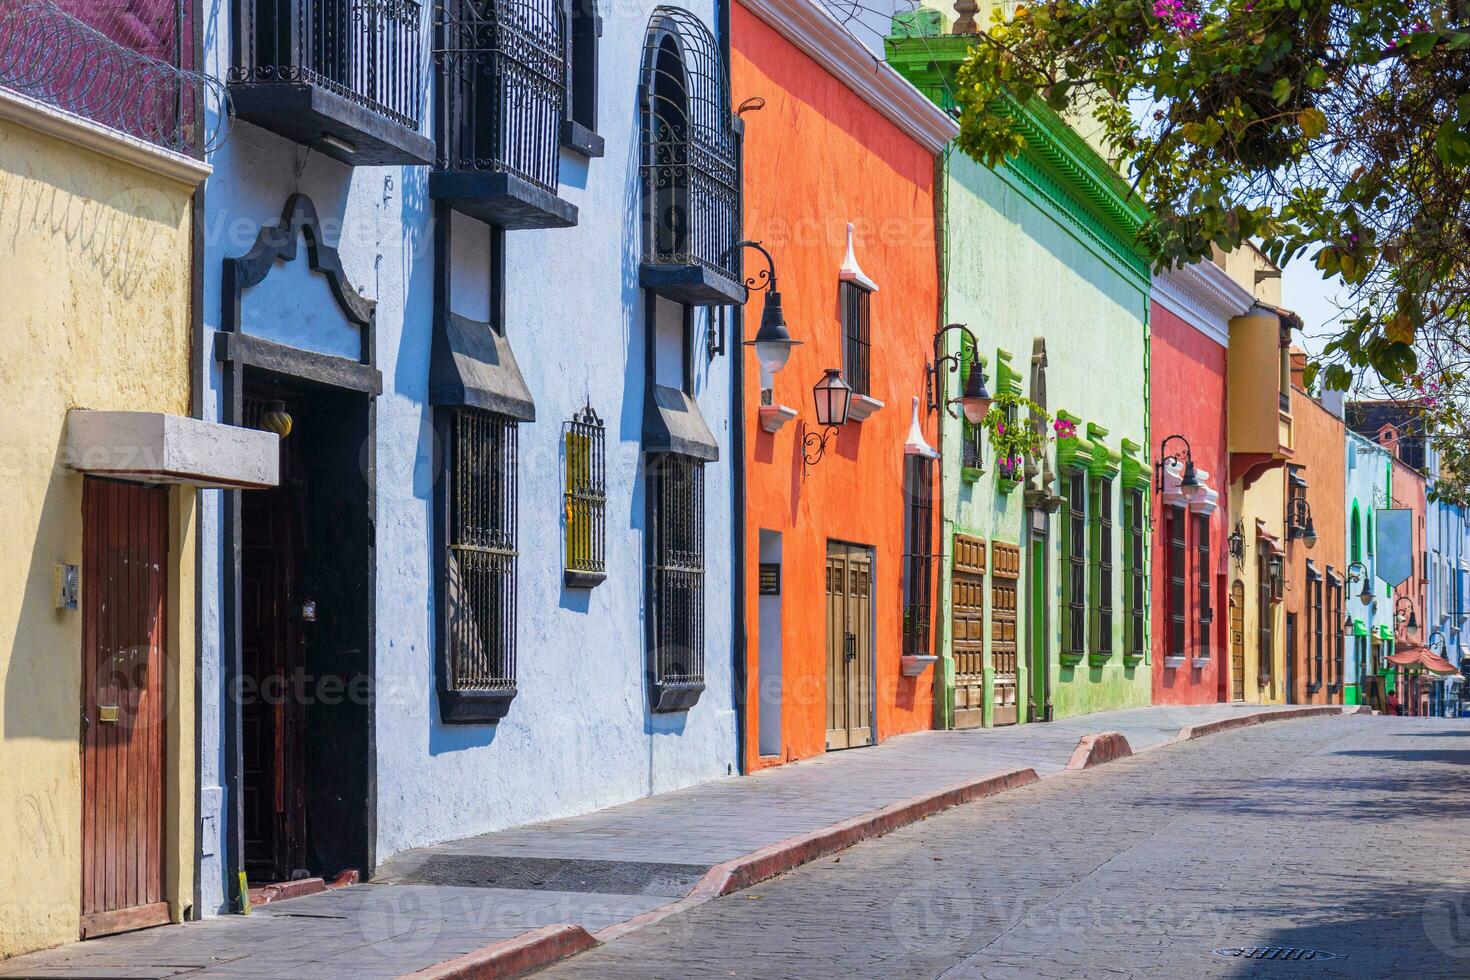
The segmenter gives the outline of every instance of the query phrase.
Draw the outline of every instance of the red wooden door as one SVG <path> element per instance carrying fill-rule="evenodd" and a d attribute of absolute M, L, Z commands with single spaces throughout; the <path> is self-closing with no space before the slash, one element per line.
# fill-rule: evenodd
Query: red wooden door
<path fill-rule="evenodd" d="M 82 883 L 81 938 L 168 922 L 169 911 L 163 895 L 163 829 L 165 749 L 165 657 L 164 638 L 168 560 L 168 489 L 88 478 L 83 495 Z"/>

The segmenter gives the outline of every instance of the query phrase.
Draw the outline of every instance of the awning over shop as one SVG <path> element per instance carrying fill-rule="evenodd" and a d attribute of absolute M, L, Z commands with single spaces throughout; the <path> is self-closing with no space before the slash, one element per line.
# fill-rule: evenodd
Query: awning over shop
<path fill-rule="evenodd" d="M 76 472 L 139 482 L 185 484 L 203 488 L 267 488 L 279 485 L 279 438 L 275 433 L 158 412 L 73 409 L 67 414 L 66 465 Z"/>
<path fill-rule="evenodd" d="M 1409 644 L 1388 657 L 1389 663 L 1403 667 L 1424 669 L 1439 675 L 1452 675 L 1460 673 L 1447 660 L 1427 647 L 1419 644 Z"/>
<path fill-rule="evenodd" d="M 520 371 L 507 337 L 490 324 L 451 313 L 440 318 L 433 333 L 429 377 L 429 400 L 432 405 L 467 406 L 508 416 L 519 421 L 535 421 L 534 401 Z"/>
<path fill-rule="evenodd" d="M 650 453 L 675 453 L 710 462 L 717 461 L 719 457 L 718 446 L 695 401 L 680 389 L 657 385 L 652 385 L 646 398 L 643 426 L 643 450 Z"/>

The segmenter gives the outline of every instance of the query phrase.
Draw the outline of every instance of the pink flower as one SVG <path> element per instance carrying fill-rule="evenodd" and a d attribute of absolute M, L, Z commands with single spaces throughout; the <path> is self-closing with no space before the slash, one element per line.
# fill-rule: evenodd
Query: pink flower
<path fill-rule="evenodd" d="M 1003 421 L 999 421 L 1001 422 L 997 422 L 996 431 L 997 436 L 1004 435 L 1005 431 L 1005 425 Z"/>

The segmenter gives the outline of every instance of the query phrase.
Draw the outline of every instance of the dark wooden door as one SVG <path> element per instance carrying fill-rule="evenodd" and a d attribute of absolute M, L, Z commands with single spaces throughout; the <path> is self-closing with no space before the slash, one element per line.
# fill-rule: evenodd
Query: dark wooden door
<path fill-rule="evenodd" d="M 1244 609 L 1245 595 L 1243 583 L 1237 579 L 1232 585 L 1230 601 L 1231 682 L 1231 697 L 1233 701 L 1243 701 L 1245 696 L 1244 672 L 1245 660 L 1244 627 Z"/>
<path fill-rule="evenodd" d="M 826 568 L 828 679 L 827 725 L 827 749 L 838 749 L 872 744 L 873 739 L 871 720 L 873 689 L 873 664 L 871 628 L 872 562 L 870 549 L 859 546 L 829 542 Z"/>
<path fill-rule="evenodd" d="M 302 474 L 295 458 L 296 439 L 282 440 L 281 483 L 277 488 L 241 495 L 241 618 L 242 656 L 241 711 L 243 772 L 242 805 L 245 869 L 251 882 L 282 881 L 306 865 L 305 750 L 305 708 L 302 697 L 307 683 L 302 632 L 296 598 L 302 547 Z M 247 398 L 247 421 L 260 403 Z"/>
<path fill-rule="evenodd" d="M 164 638 L 168 567 L 168 489 L 87 478 L 83 487 L 82 836 L 81 939 L 168 922 L 169 910 L 163 894 L 163 836 L 165 788 L 166 656 Z"/>
<path fill-rule="evenodd" d="M 992 638 L 991 651 L 993 671 L 993 725 L 1008 725 L 1018 722 L 1018 589 L 1021 563 L 1019 547 L 994 541 L 992 545 Z"/>

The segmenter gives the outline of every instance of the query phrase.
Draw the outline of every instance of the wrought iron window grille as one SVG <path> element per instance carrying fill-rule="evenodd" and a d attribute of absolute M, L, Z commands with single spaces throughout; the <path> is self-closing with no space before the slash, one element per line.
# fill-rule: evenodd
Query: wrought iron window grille
<path fill-rule="evenodd" d="M 711 31 L 690 11 L 662 6 L 654 10 L 645 39 L 640 80 L 643 261 L 647 264 L 703 267 L 729 280 L 740 281 L 740 252 L 734 245 L 740 240 L 741 210 L 739 146 L 721 52 Z"/>
<path fill-rule="evenodd" d="M 567 98 L 569 44 L 567 34 L 568 9 L 561 0 L 438 0 L 434 61 L 438 72 L 437 117 L 438 146 L 436 168 L 441 171 L 510 173 L 554 195 L 559 183 L 560 130 Z"/>
<path fill-rule="evenodd" d="M 910 456 L 906 461 L 905 483 L 908 495 L 906 520 L 908 531 L 904 557 L 904 598 L 902 654 L 906 656 L 929 654 L 932 625 L 933 513 L 933 462 L 926 457 Z"/>
<path fill-rule="evenodd" d="M 446 688 L 453 692 L 497 693 L 508 701 L 516 691 L 516 590 L 518 511 L 518 456 L 517 423 L 507 416 L 468 408 L 453 410 L 448 423 L 448 528 L 443 587 Z"/>
<path fill-rule="evenodd" d="M 1065 554 L 1065 596 L 1067 612 L 1063 654 L 1079 659 L 1086 654 L 1087 616 L 1087 540 L 1086 475 L 1077 471 L 1068 476 L 1066 545 Z"/>
<path fill-rule="evenodd" d="M 1212 549 L 1210 516 L 1197 513 L 1194 517 L 1196 540 L 1196 590 L 1198 614 L 1198 629 L 1196 659 L 1205 660 L 1211 656 L 1212 648 L 1213 612 L 1212 585 Z"/>
<path fill-rule="evenodd" d="M 1272 583 L 1271 563 L 1266 549 L 1261 547 L 1258 562 L 1258 648 L 1257 653 L 1258 685 L 1263 687 L 1270 684 L 1275 631 L 1274 626 L 1275 603 Z"/>
<path fill-rule="evenodd" d="M 233 0 L 237 38 L 236 63 L 227 76 L 230 82 L 305 83 L 318 86 L 408 129 L 417 130 L 422 102 L 422 6 L 419 0 Z"/>
<path fill-rule="evenodd" d="M 587 156 L 602 156 L 604 142 L 597 134 L 598 48 L 602 30 L 602 21 L 597 9 L 596 0 L 568 0 L 570 7 L 567 32 L 566 83 L 561 144 Z"/>
<path fill-rule="evenodd" d="M 839 283 L 840 302 L 844 343 L 844 378 L 855 394 L 870 395 L 871 342 L 870 325 L 871 292 L 855 282 L 844 281 Z"/>
<path fill-rule="evenodd" d="M 1113 505 L 1113 485 L 1109 479 L 1095 479 L 1088 498 L 1092 507 L 1094 579 L 1092 585 L 1094 618 L 1093 653 L 1099 660 L 1111 657 L 1113 653 L 1113 553 L 1114 549 L 1112 509 Z"/>
<path fill-rule="evenodd" d="M 704 588 L 705 584 L 704 495 L 703 466 L 697 459 L 677 454 L 655 454 L 649 459 L 650 545 L 650 646 L 652 702 L 654 712 L 684 711 L 693 706 L 704 689 Z"/>
<path fill-rule="evenodd" d="M 1186 533 L 1187 507 L 1170 505 L 1165 507 L 1166 569 L 1168 604 L 1167 656 L 1183 658 L 1186 654 L 1187 632 L 1187 550 Z"/>
<path fill-rule="evenodd" d="M 1128 568 L 1130 584 L 1129 607 L 1129 655 L 1135 659 L 1145 657 L 1148 646 L 1147 627 L 1148 605 L 1148 585 L 1146 516 L 1147 498 L 1142 490 L 1134 489 L 1128 491 Z"/>
<path fill-rule="evenodd" d="M 592 588 L 606 579 L 606 458 L 605 425 L 589 404 L 564 424 L 565 480 L 564 502 L 566 545 L 564 579 L 569 587 Z"/>
<path fill-rule="evenodd" d="M 89 13 L 86 20 L 62 10 L 49 0 L 3 0 L 0 4 L 0 86 L 140 140 L 180 154 L 201 156 L 224 143 L 229 119 L 224 85 L 202 73 L 189 69 L 191 45 L 187 37 L 192 9 L 184 0 L 144 0 L 130 9 L 125 33 L 119 14 L 100 11 Z"/>

